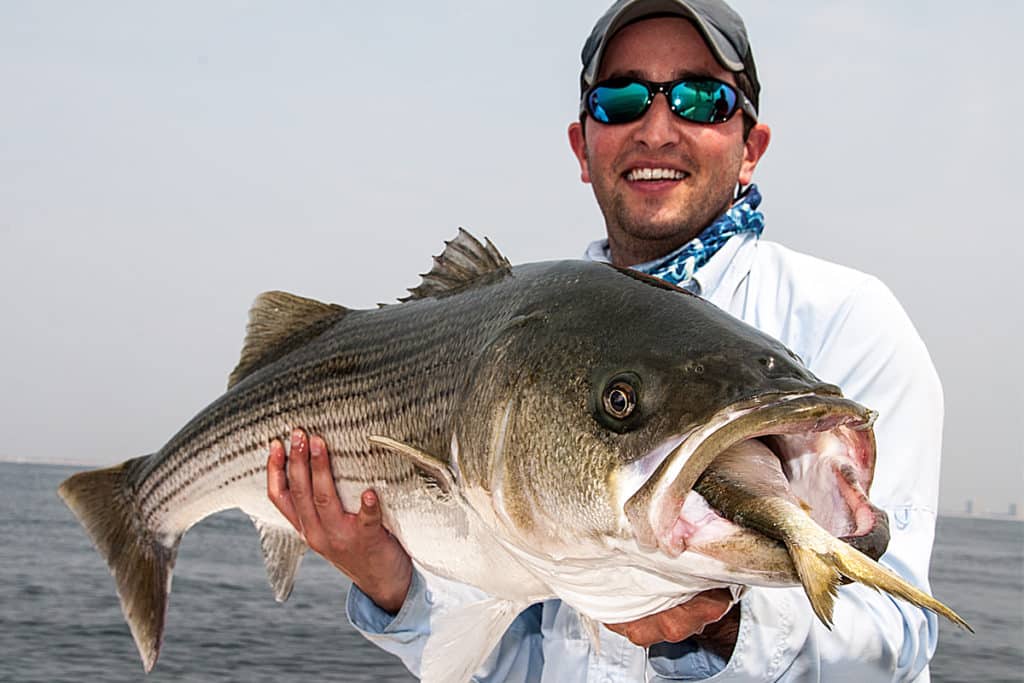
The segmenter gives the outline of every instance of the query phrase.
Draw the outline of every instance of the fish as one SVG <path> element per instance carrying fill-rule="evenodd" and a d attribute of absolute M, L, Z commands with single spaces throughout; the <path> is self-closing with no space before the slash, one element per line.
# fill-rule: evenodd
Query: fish
<path fill-rule="evenodd" d="M 838 587 L 845 581 L 855 581 L 883 591 L 943 616 L 964 629 L 973 632 L 972 627 L 951 609 L 875 561 L 883 553 L 888 532 L 887 519 L 857 491 L 853 472 L 841 470 L 837 472 L 841 495 L 847 496 L 862 528 L 870 528 L 870 532 L 843 540 L 832 535 L 810 516 L 810 506 L 793 493 L 781 459 L 763 441 L 752 439 L 734 445 L 722 452 L 701 475 L 694 488 L 710 506 L 734 523 L 741 534 L 754 532 L 745 544 L 732 540 L 733 550 L 742 548 L 762 558 L 760 564 L 763 569 L 773 565 L 767 558 L 772 552 L 771 539 L 782 545 L 789 560 L 777 557 L 774 564 L 783 575 L 778 578 L 802 585 L 815 614 L 826 627 L 832 628 L 833 607 Z"/>
<path fill-rule="evenodd" d="M 552 261 L 512 265 L 492 244 L 461 229 L 403 300 L 359 311 L 282 292 L 261 293 L 252 306 L 240 360 L 229 376 L 228 387 L 154 453 L 68 477 L 57 491 L 85 529 L 114 577 L 121 607 L 147 673 L 158 661 L 178 545 L 189 528 L 216 512 L 237 507 L 253 519 L 276 600 L 287 600 L 307 545 L 265 495 L 268 444 L 300 427 L 325 437 L 339 496 L 346 509 L 357 509 L 364 489 L 377 490 L 383 522 L 422 570 L 480 588 L 486 599 L 437 614 L 423 652 L 422 681 L 468 681 L 518 614 L 533 603 L 557 597 L 577 610 L 593 638 L 600 623 L 622 623 L 671 608 L 710 588 L 728 587 L 738 599 L 747 586 L 804 586 L 818 617 L 828 625 L 839 582 L 852 579 L 874 586 L 966 625 L 954 612 L 877 563 L 889 539 L 886 515 L 867 498 L 875 468 L 874 412 L 843 396 L 839 388 L 816 378 L 786 346 L 686 291 L 632 270 L 587 261 Z"/>

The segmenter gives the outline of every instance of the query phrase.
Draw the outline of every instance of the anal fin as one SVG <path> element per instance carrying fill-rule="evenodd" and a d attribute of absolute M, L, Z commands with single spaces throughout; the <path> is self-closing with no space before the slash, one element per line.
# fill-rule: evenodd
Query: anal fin
<path fill-rule="evenodd" d="M 268 579 L 277 601 L 284 602 L 290 595 L 301 560 L 308 547 L 299 535 L 293 530 L 267 523 L 254 516 L 250 516 L 260 535 L 260 542 L 267 571 Z"/>

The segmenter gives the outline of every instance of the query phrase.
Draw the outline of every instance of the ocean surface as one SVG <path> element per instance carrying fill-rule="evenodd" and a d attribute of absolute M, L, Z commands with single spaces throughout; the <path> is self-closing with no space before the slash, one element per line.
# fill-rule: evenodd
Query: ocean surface
<path fill-rule="evenodd" d="M 347 581 L 319 557 L 306 556 L 290 600 L 282 605 L 275 602 L 267 584 L 255 530 L 247 518 L 236 511 L 219 514 L 197 525 L 183 540 L 176 566 L 163 649 L 154 673 L 145 676 L 132 639 L 122 617 L 110 575 L 78 524 L 55 493 L 59 482 L 78 469 L 69 467 L 0 463 L 0 681 L 41 683 L 213 681 L 335 681 L 345 683 L 413 681 L 399 661 L 373 647 L 350 628 L 342 614 Z M 932 665 L 933 681 L 1024 681 L 1024 523 L 998 520 L 940 518 L 932 570 L 932 589 L 973 625 L 978 633 L 972 637 L 943 622 L 938 650 Z"/>

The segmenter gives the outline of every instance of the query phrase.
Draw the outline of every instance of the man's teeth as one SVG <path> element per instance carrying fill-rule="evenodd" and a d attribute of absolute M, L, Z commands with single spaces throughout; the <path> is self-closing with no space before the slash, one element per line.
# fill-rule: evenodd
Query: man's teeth
<path fill-rule="evenodd" d="M 684 178 L 686 174 L 678 170 L 666 168 L 640 168 L 630 170 L 626 175 L 626 179 L 630 181 L 645 180 L 680 180 Z"/>

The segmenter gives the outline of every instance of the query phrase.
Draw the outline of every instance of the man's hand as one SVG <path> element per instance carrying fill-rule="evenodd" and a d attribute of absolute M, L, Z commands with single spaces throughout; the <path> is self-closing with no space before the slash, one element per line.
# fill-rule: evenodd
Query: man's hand
<path fill-rule="evenodd" d="M 730 609 L 732 601 L 730 592 L 726 589 L 715 589 L 700 593 L 687 602 L 659 613 L 630 622 L 615 624 L 606 624 L 607 628 L 627 638 L 635 644 L 644 647 L 663 642 L 679 642 L 694 635 L 701 646 L 717 654 L 727 661 L 731 656 L 737 639 L 739 622 L 739 604 Z"/>
<path fill-rule="evenodd" d="M 394 615 L 401 608 L 410 587 L 412 576 L 412 560 L 394 537 L 382 526 L 379 502 L 373 490 L 363 491 L 359 513 L 352 514 L 345 511 L 337 494 L 325 442 L 317 435 L 308 440 L 304 431 L 296 429 L 292 434 L 290 450 L 286 459 L 284 445 L 276 439 L 271 443 L 267 469 L 267 490 L 270 500 L 304 538 L 308 545 L 346 575 L 381 608 Z"/>

